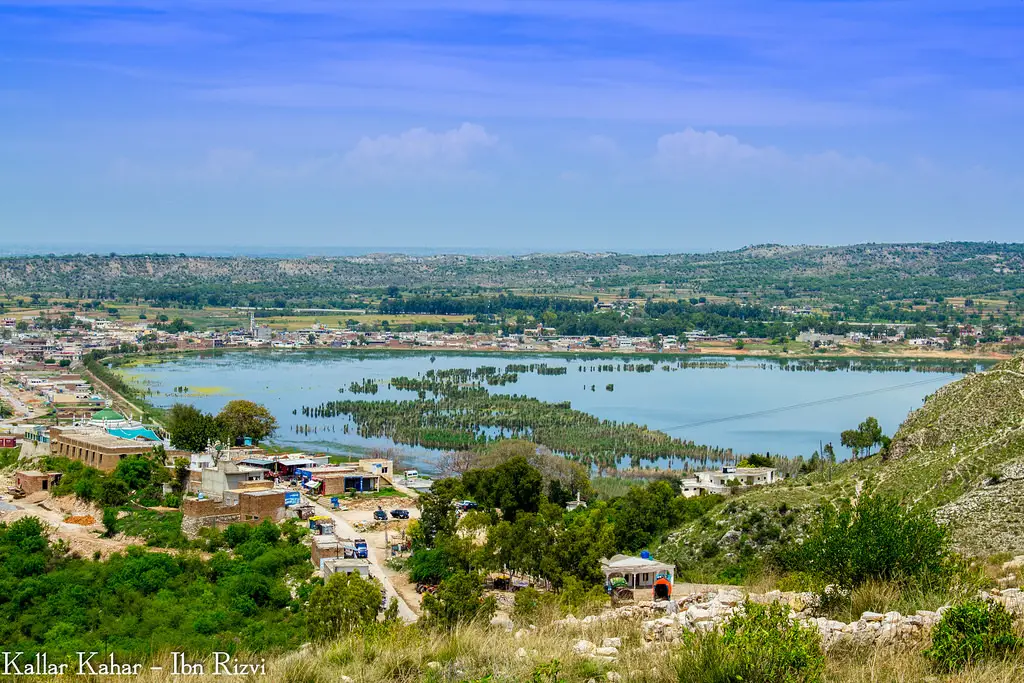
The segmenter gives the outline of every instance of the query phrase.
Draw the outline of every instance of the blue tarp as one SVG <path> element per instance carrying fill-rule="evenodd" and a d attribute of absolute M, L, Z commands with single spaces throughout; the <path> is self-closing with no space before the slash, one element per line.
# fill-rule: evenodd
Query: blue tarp
<path fill-rule="evenodd" d="M 160 438 L 151 430 L 147 428 L 140 427 L 136 428 L 111 428 L 107 430 L 108 434 L 122 439 L 135 440 L 141 438 L 150 441 L 160 441 Z"/>

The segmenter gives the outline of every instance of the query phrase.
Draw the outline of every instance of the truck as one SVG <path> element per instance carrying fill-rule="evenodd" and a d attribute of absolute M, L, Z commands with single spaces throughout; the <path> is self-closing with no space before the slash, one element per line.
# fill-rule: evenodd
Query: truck
<path fill-rule="evenodd" d="M 354 540 L 354 544 L 356 552 L 356 557 L 360 559 L 368 559 L 368 547 L 365 539 L 358 538 Z"/>

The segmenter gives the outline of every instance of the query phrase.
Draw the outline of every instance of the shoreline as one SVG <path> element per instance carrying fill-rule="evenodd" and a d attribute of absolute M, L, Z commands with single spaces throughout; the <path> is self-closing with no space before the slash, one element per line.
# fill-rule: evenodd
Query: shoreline
<path fill-rule="evenodd" d="M 431 348 L 403 345 L 364 347 L 303 347 L 291 348 L 249 347 L 226 347 L 210 349 L 180 349 L 129 354 L 116 357 L 126 360 L 117 367 L 129 367 L 146 364 L 145 359 L 155 359 L 197 356 L 216 356 L 234 353 L 314 353 L 382 355 L 397 354 L 422 355 L 501 356 L 574 357 L 579 358 L 664 359 L 679 360 L 689 358 L 715 357 L 724 359 L 805 360 L 880 360 L 939 363 L 944 361 L 967 362 L 989 365 L 1013 358 L 1011 353 L 967 353 L 960 351 L 905 352 L 885 353 L 867 353 L 860 351 L 817 353 L 795 352 L 771 352 L 758 349 L 750 350 L 713 346 L 692 348 L 682 351 L 640 352 L 625 352 L 609 350 L 509 350 L 503 349 Z"/>

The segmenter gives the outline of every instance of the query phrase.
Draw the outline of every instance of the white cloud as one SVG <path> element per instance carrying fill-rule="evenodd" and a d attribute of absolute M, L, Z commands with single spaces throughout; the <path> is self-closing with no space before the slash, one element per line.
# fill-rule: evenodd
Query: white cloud
<path fill-rule="evenodd" d="M 389 175 L 436 170 L 445 171 L 465 166 L 479 152 L 497 146 L 498 138 L 490 134 L 479 124 L 463 123 L 460 127 L 445 131 L 433 132 L 424 128 L 415 128 L 396 135 L 382 135 L 375 137 L 364 137 L 344 157 L 344 164 L 351 169 L 376 175 Z"/>
<path fill-rule="evenodd" d="M 655 160 L 663 168 L 676 171 L 718 169 L 727 170 L 860 173 L 884 169 L 882 165 L 861 156 L 847 156 L 833 150 L 816 153 L 796 155 L 789 154 L 773 146 L 758 146 L 743 142 L 733 135 L 721 134 L 713 130 L 699 131 L 689 128 L 683 131 L 664 135 L 657 140 Z"/>

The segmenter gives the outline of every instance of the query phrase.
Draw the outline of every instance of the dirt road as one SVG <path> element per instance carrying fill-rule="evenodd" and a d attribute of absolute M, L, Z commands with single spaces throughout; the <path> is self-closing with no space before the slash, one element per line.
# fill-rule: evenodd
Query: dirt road
<path fill-rule="evenodd" d="M 386 550 L 376 547 L 376 543 L 369 543 L 370 534 L 357 533 L 341 512 L 333 510 L 311 500 L 307 502 L 315 506 L 316 514 L 331 516 L 335 521 L 336 528 L 335 533 L 339 538 L 368 538 L 368 556 L 371 574 L 381 582 L 388 602 L 397 601 L 399 617 L 408 623 L 417 621 L 419 616 L 395 587 L 390 577 L 390 572 L 383 566 Z"/>

